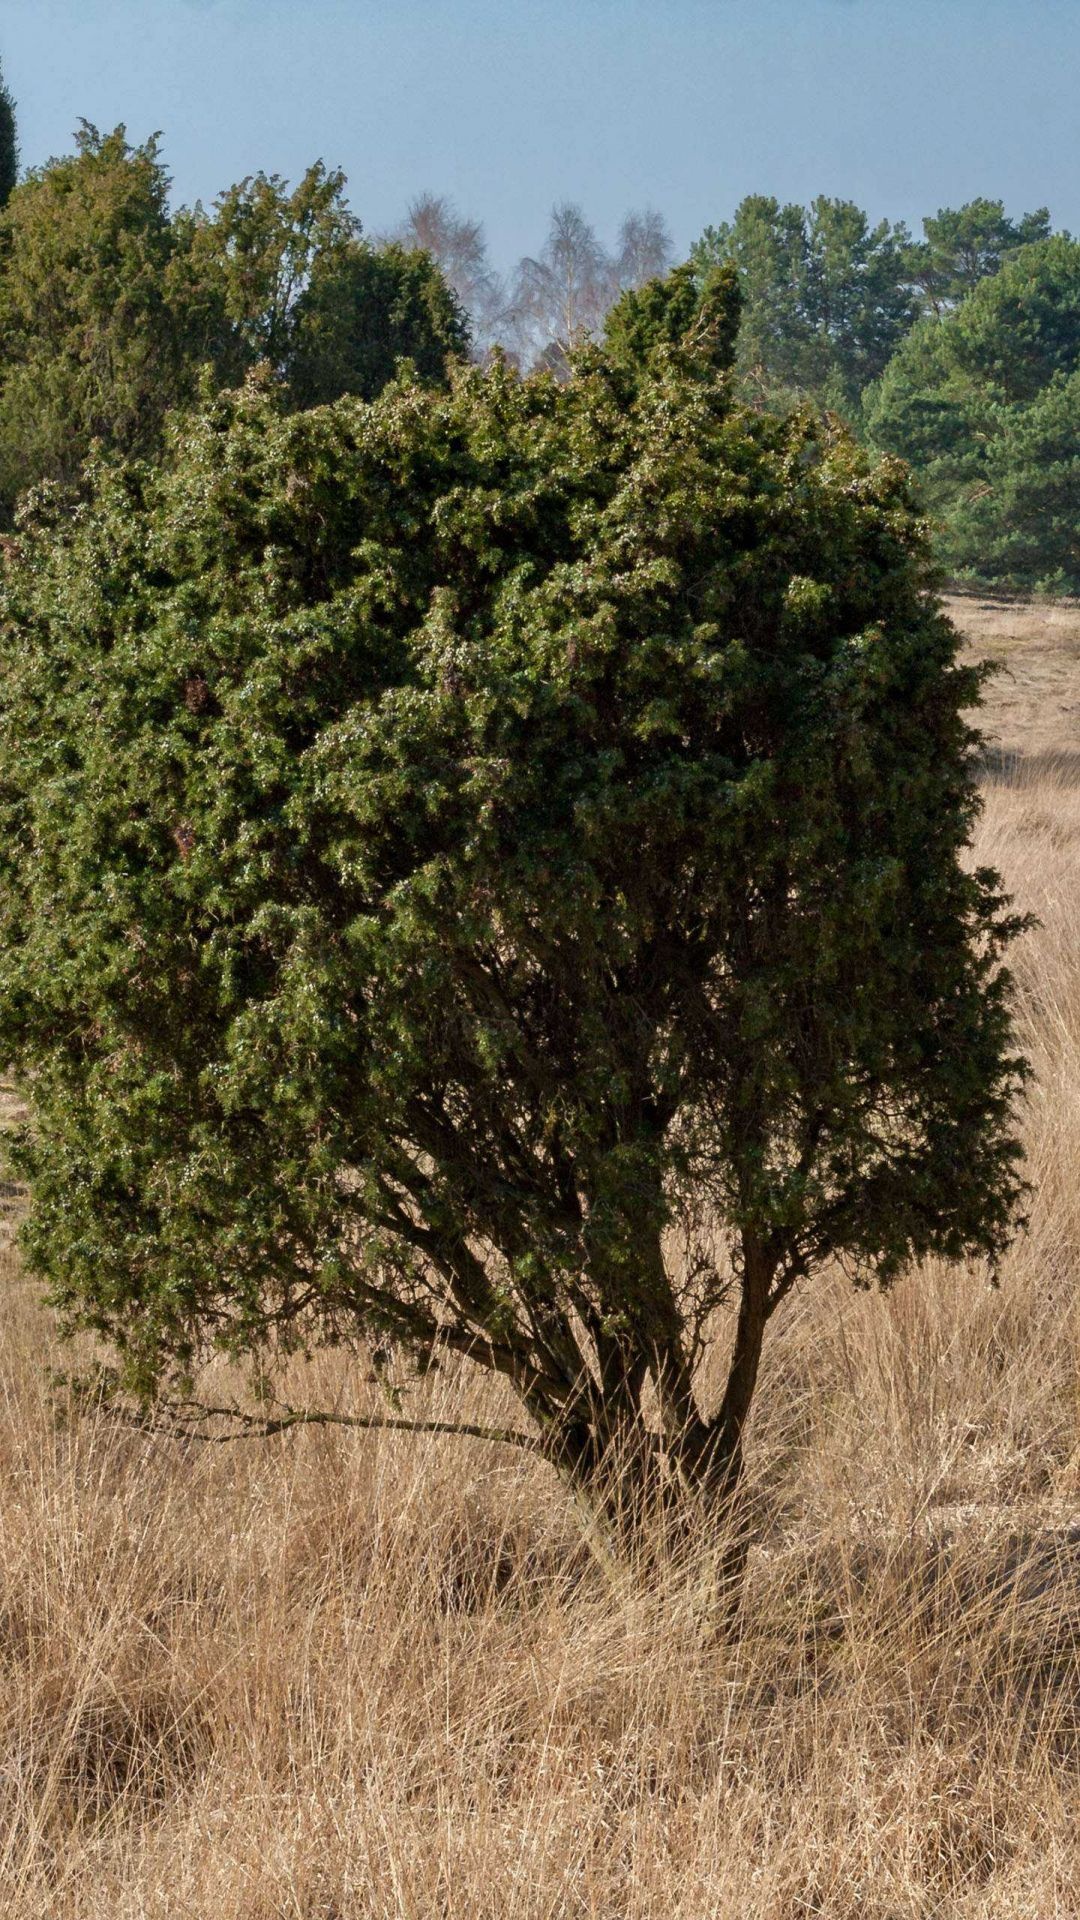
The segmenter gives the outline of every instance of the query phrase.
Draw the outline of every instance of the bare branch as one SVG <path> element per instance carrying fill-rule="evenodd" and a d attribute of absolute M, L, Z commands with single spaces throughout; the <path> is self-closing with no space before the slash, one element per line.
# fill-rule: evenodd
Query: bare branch
<path fill-rule="evenodd" d="M 545 1458 L 539 1440 L 518 1430 L 470 1423 L 387 1415 L 349 1415 L 322 1409 L 283 1407 L 279 1413 L 260 1417 L 234 1405 L 216 1405 L 190 1400 L 180 1402 L 160 1403 L 147 1413 L 113 1404 L 105 1410 L 122 1424 L 153 1434 L 195 1440 L 208 1444 L 226 1444 L 240 1439 L 267 1438 L 299 1426 L 340 1426 L 368 1431 L 387 1430 L 426 1435 L 462 1436 L 509 1445 Z M 210 1432 L 203 1430 L 213 1420 L 227 1420 L 234 1423 L 231 1432 Z"/>

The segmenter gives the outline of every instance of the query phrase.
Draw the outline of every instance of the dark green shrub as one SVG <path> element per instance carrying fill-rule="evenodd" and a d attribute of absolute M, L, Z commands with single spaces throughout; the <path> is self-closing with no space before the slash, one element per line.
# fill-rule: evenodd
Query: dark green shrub
<path fill-rule="evenodd" d="M 129 1384 L 152 1392 L 207 1352 L 388 1335 L 427 1362 L 443 1348 L 465 1354 L 511 1381 L 552 1460 L 593 1483 L 627 1439 L 643 1469 L 730 1488 L 768 1320 L 788 1292 L 837 1257 L 863 1282 L 887 1283 L 920 1255 L 999 1254 L 1019 1193 L 1010 1108 L 1017 1077 L 999 954 L 1011 931 L 994 876 L 964 864 L 976 804 L 965 712 L 979 688 L 932 593 L 923 530 L 898 463 L 873 468 L 850 439 L 803 414 L 772 420 L 734 405 L 724 367 L 732 283 L 721 274 L 680 339 L 652 291 L 653 333 L 622 305 L 615 361 L 596 348 L 576 357 L 571 381 L 465 370 L 446 393 L 409 384 L 287 418 L 265 388 L 223 398 L 175 436 L 167 469 L 106 471 L 74 520 L 30 515 L 10 559 L 2 606 L 0 1051 L 15 1064 L 36 1116 L 19 1154 L 35 1190 L 26 1248 L 66 1318 L 116 1342 Z M 730 1378 L 719 1406 L 698 1404 L 694 1372 L 714 1308 L 732 1293 L 740 1306 Z"/>

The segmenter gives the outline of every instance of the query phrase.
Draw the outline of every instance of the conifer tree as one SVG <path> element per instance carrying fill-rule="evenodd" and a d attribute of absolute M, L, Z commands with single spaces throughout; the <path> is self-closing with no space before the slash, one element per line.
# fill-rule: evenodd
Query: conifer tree
<path fill-rule="evenodd" d="M 5 205 L 16 183 L 19 159 L 15 105 L 0 67 L 0 208 Z"/>
<path fill-rule="evenodd" d="M 938 556 L 952 575 L 1020 587 L 1080 592 L 1080 478 L 1076 452 L 1080 397 L 1080 244 L 1061 234 L 1013 249 L 996 272 L 987 274 L 951 309 L 923 317 L 865 397 L 864 419 L 875 445 L 912 462 L 938 524 Z"/>
<path fill-rule="evenodd" d="M 900 462 L 875 465 L 834 423 L 740 407 L 730 378 L 737 290 L 724 268 L 622 296 L 605 343 L 572 354 L 566 382 L 495 365 L 455 371 L 448 391 L 401 379 L 379 395 L 289 414 L 271 382 L 224 396 L 177 434 L 163 469 L 106 470 L 79 516 L 27 519 L 9 555 L 0 602 L 0 1057 L 14 1064 L 35 1116 L 17 1151 L 35 1195 L 25 1251 L 69 1321 L 114 1340 L 130 1387 L 165 1394 L 215 1349 L 259 1355 L 368 1336 L 427 1366 L 463 1355 L 509 1382 L 542 1452 L 598 1500 L 683 1488 L 724 1500 L 734 1491 L 768 1328 L 783 1301 L 837 1259 L 863 1284 L 888 1285 L 920 1256 L 1000 1255 L 1021 1193 L 1011 1102 L 1019 1080 L 1001 955 L 1014 929 L 995 877 L 967 858 L 977 800 L 967 713 L 980 687 L 934 597 L 923 521 Z M 734 1308 L 726 1382 L 713 1398 L 698 1366 L 723 1304 Z"/>

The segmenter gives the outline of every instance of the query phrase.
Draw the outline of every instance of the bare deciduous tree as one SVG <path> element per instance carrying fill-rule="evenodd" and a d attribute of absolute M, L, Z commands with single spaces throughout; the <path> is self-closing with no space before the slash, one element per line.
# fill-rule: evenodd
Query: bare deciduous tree
<path fill-rule="evenodd" d="M 615 259 L 616 271 L 620 289 L 636 288 L 666 273 L 673 263 L 675 255 L 674 245 L 666 220 L 656 209 L 630 211 L 625 217 L 620 228 Z"/>
<path fill-rule="evenodd" d="M 432 256 L 472 322 L 474 347 L 481 356 L 493 340 L 506 304 L 505 291 L 490 262 L 483 223 L 460 215 L 449 197 L 426 192 L 411 202 L 405 218 L 394 237 L 404 246 L 423 249 Z"/>
<path fill-rule="evenodd" d="M 482 223 L 460 215 L 449 197 L 427 192 L 415 198 L 392 238 L 404 245 L 429 252 L 471 319 L 475 355 L 481 359 L 497 343 L 523 365 L 546 366 L 562 376 L 569 352 L 600 330 L 609 307 L 620 293 L 666 273 L 675 256 L 667 221 L 656 209 L 631 210 L 622 221 L 614 250 L 609 253 L 577 203 L 563 201 L 553 208 L 547 236 L 538 255 L 522 257 L 507 286 L 491 264 Z"/>
<path fill-rule="evenodd" d="M 548 234 L 539 256 L 523 258 L 518 265 L 510 311 L 515 340 L 524 358 L 545 362 L 556 370 L 565 365 L 566 355 L 598 329 L 619 287 L 613 263 L 577 203 L 563 202 L 553 208 Z"/>

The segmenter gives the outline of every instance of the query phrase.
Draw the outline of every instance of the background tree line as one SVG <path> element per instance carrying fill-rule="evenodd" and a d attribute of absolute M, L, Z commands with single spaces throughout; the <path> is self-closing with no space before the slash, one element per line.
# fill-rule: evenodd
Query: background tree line
<path fill-rule="evenodd" d="M 302 408 L 350 393 L 372 399 L 405 357 L 423 380 L 443 382 L 451 362 L 501 349 L 517 364 L 566 377 L 572 352 L 598 333 L 616 300 L 669 270 L 675 250 L 665 219 L 653 209 L 628 212 L 610 249 L 575 203 L 556 205 L 543 244 L 504 275 L 492 264 L 482 224 L 433 192 L 418 197 L 393 233 L 371 237 L 346 202 L 344 175 L 315 164 L 296 186 L 261 172 L 225 190 L 210 207 L 174 210 L 157 138 L 134 147 L 121 127 L 105 135 L 84 122 L 73 153 L 19 177 L 14 104 L 3 89 L 0 115 L 0 513 L 9 520 L 20 494 L 43 479 L 74 485 L 92 447 L 154 458 L 169 413 L 191 405 L 201 387 L 230 388 L 261 362 L 290 405 Z M 936 523 L 939 555 L 953 577 L 1080 591 L 1080 386 L 1080 246 L 1053 229 L 1045 207 L 1012 219 L 999 200 L 981 199 L 925 217 L 920 237 L 845 200 L 820 196 L 805 207 L 754 194 L 695 242 L 690 259 L 698 275 L 729 262 L 738 270 L 743 314 L 733 375 L 744 398 L 766 410 L 799 402 L 837 412 L 873 451 L 901 454 L 917 470 Z"/>
<path fill-rule="evenodd" d="M 1080 590 L 1080 248 L 1066 232 L 1054 233 L 1046 207 L 1011 218 L 1000 200 L 982 198 L 926 216 L 917 239 L 903 223 L 877 222 L 853 201 L 821 196 L 805 207 L 754 194 L 742 200 L 730 221 L 707 228 L 690 253 L 698 275 L 730 262 L 738 271 L 743 306 L 734 373 L 743 398 L 768 411 L 800 403 L 837 412 L 873 452 L 901 454 L 917 472 L 935 523 L 939 558 L 955 579 L 1061 591 Z M 652 211 L 628 215 L 610 252 L 574 204 L 556 206 L 544 246 L 502 282 L 490 264 L 479 222 L 459 217 L 446 200 L 428 196 L 414 203 L 398 238 L 437 259 L 472 323 L 474 348 L 500 342 L 519 362 L 565 372 L 569 351 L 597 332 L 616 298 L 668 269 L 675 252 L 663 217 Z"/>

